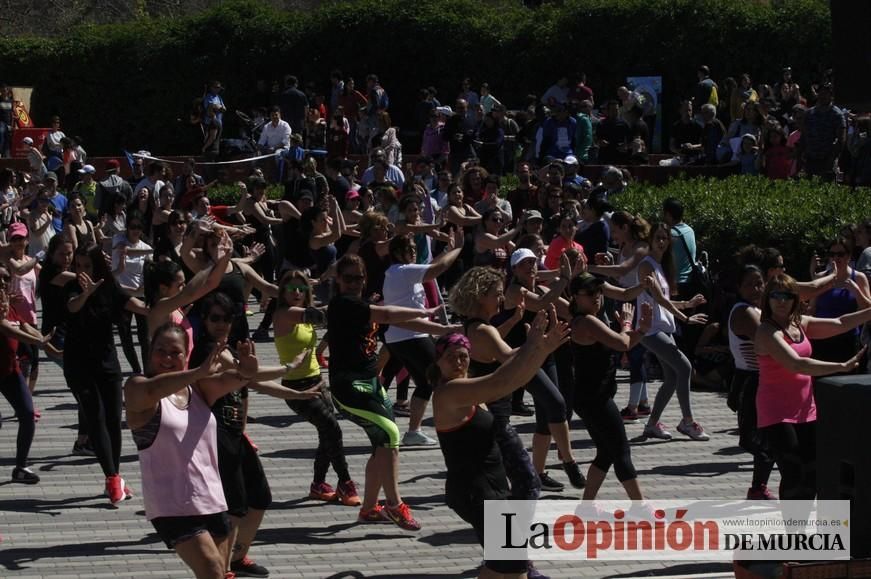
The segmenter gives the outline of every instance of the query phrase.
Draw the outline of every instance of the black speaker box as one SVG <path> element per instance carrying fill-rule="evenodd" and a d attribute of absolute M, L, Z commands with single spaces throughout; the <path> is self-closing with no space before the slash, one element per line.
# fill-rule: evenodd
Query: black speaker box
<path fill-rule="evenodd" d="M 817 407 L 817 479 L 818 495 L 820 499 L 851 499 L 850 533 L 851 541 L 851 554 L 854 558 L 871 557 L 871 438 L 865 428 L 871 412 L 871 374 L 829 377 L 818 379 L 815 384 L 815 396 Z"/>

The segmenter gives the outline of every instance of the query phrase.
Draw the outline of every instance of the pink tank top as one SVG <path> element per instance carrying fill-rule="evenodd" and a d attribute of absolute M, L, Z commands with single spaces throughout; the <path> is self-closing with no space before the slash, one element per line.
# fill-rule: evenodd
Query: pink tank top
<path fill-rule="evenodd" d="M 139 458 L 142 481 L 142 492 L 147 520 L 151 520 L 159 517 L 205 515 L 226 511 L 227 507 L 218 468 L 216 421 L 209 407 L 195 388 L 190 388 L 190 402 L 187 409 L 181 411 L 167 397 L 160 401 L 160 425 L 156 436 L 149 447 L 139 451 Z"/>
<path fill-rule="evenodd" d="M 804 423 L 816 421 L 816 409 L 811 375 L 791 373 L 769 355 L 759 355 L 758 357 L 759 373 L 759 383 L 756 400 L 757 412 L 757 426 L 761 428 L 781 423 Z M 813 350 L 811 344 L 803 330 L 800 341 L 796 343 L 790 337 L 787 332 L 783 331 L 784 339 L 799 357 L 810 358 Z"/>
<path fill-rule="evenodd" d="M 187 361 L 189 364 L 194 347 L 193 329 L 187 317 L 179 310 L 175 310 L 170 315 L 172 322 L 181 326 L 185 330 L 188 340 Z"/>

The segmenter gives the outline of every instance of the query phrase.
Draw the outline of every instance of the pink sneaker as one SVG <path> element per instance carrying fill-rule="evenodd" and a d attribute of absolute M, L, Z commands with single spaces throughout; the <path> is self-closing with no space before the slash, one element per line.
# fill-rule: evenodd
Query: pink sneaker
<path fill-rule="evenodd" d="M 747 494 L 747 500 L 774 500 L 773 496 L 768 489 L 766 484 L 760 484 L 760 485 L 749 488 Z"/>

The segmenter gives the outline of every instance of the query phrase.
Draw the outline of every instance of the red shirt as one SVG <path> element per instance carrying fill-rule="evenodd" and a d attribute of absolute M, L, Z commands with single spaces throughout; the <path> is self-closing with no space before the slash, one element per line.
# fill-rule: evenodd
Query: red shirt
<path fill-rule="evenodd" d="M 787 179 L 791 176 L 793 161 L 790 157 L 791 152 L 790 148 L 784 145 L 769 147 L 765 152 L 765 173 L 768 178 L 773 179 Z"/>

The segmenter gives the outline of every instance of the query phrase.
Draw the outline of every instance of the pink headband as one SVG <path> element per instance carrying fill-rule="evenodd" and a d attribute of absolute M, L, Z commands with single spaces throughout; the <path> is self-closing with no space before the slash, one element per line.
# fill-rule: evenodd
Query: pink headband
<path fill-rule="evenodd" d="M 451 346 L 459 346 L 471 351 L 471 345 L 469 339 L 464 334 L 458 333 L 451 333 L 440 337 L 436 343 L 436 358 L 439 359 L 447 348 Z"/>

